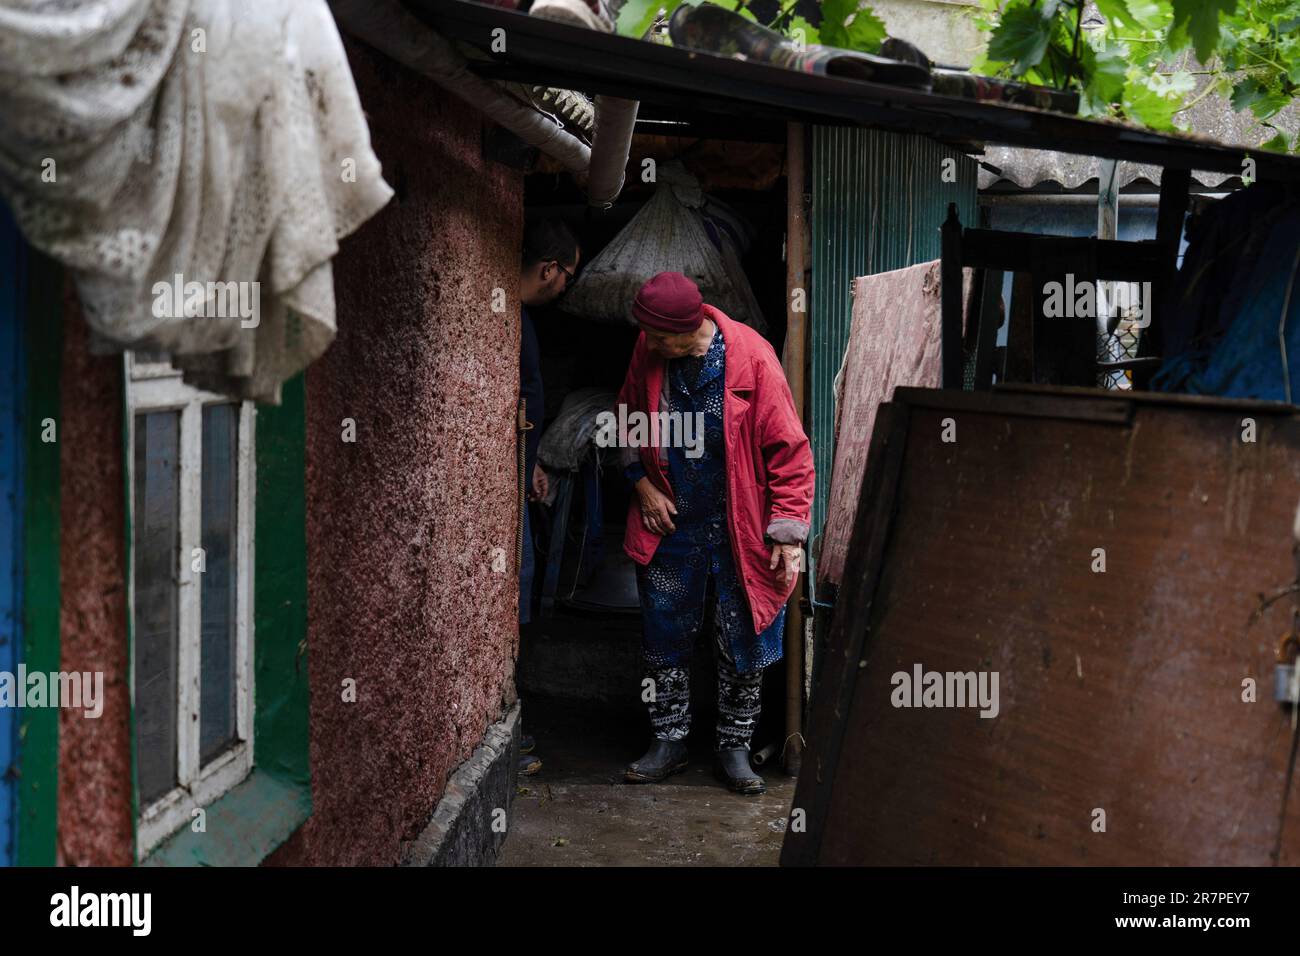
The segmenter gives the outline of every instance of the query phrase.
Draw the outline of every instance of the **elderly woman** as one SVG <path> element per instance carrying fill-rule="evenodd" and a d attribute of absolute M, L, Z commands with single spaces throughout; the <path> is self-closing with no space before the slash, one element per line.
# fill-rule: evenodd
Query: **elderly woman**
<path fill-rule="evenodd" d="M 632 311 L 641 330 L 618 401 L 629 416 L 656 422 L 703 422 L 703 442 L 680 440 L 694 430 L 653 428 L 650 442 L 624 451 L 625 470 L 636 491 L 630 506 L 623 548 L 638 565 L 649 707 L 654 739 L 647 753 L 627 768 L 626 780 L 653 783 L 686 768 L 690 715 L 689 663 L 695 636 L 703 624 L 707 589 L 715 594 L 719 706 L 715 745 L 718 775 L 737 793 L 762 793 L 765 787 L 749 763 L 749 744 L 759 714 L 762 669 L 781 659 L 785 606 L 801 570 L 802 546 L 807 537 L 814 480 L 812 455 L 779 362 L 770 344 L 757 333 L 704 303 L 697 285 L 680 273 L 661 273 L 642 286 Z"/>

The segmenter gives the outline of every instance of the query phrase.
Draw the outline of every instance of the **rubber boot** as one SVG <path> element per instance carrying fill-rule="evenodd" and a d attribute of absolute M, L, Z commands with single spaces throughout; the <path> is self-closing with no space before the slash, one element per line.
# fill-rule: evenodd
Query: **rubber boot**
<path fill-rule="evenodd" d="M 765 785 L 762 779 L 751 767 L 749 750 L 745 748 L 730 748 L 715 752 L 717 759 L 715 773 L 732 791 L 743 794 L 761 794 L 765 792 Z"/>
<path fill-rule="evenodd" d="M 688 751 L 684 742 L 655 739 L 646 754 L 628 766 L 624 776 L 627 782 L 641 783 L 658 782 L 673 774 L 680 772 L 688 766 Z"/>

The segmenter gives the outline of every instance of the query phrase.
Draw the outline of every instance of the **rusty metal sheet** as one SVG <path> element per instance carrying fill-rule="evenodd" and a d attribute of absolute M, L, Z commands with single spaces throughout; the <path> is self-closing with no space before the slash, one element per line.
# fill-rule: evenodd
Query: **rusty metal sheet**
<path fill-rule="evenodd" d="M 794 802 L 806 824 L 786 833 L 783 864 L 1267 865 L 1300 863 L 1300 795 L 1282 803 L 1292 743 L 1291 716 L 1271 699 L 1275 643 L 1290 621 L 1290 598 L 1277 602 L 1248 627 L 1260 596 L 1294 580 L 1291 525 L 1300 496 L 1300 418 L 1227 402 L 1114 402 L 1128 417 L 1062 414 L 1061 403 L 1089 403 L 1096 391 L 1043 389 L 1033 394 L 995 393 L 976 403 L 946 400 L 952 393 L 902 389 L 888 409 L 893 435 L 874 444 L 823 669 L 813 696 L 807 751 Z M 998 714 L 984 719 L 974 707 L 899 707 L 894 674 L 922 671 L 998 674 Z M 1246 678 L 1257 682 L 1257 702 L 1242 701 Z M 1245 417 L 1254 417 L 1256 441 L 1242 441 Z M 955 441 L 944 442 L 945 419 L 955 425 Z M 1094 571 L 1097 549 L 1104 549 L 1105 572 Z"/>

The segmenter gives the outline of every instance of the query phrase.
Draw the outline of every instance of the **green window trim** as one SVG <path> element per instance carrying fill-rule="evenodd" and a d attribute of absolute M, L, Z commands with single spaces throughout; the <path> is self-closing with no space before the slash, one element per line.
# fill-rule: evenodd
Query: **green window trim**
<path fill-rule="evenodd" d="M 205 808 L 204 832 L 195 832 L 188 825 L 163 842 L 141 864 L 146 866 L 255 866 L 287 840 L 311 814 L 310 788 L 256 767 L 244 780 Z"/>
<path fill-rule="evenodd" d="M 309 710 L 306 641 L 305 384 L 301 373 L 283 386 L 281 406 L 258 406 L 256 416 L 256 492 L 254 526 L 254 702 L 253 706 L 254 768 L 247 778 L 206 807 L 203 833 L 187 825 L 162 842 L 141 864 L 255 866 L 287 840 L 312 812 L 308 747 Z"/>
<path fill-rule="evenodd" d="M 30 670 L 55 671 L 60 670 L 60 443 L 41 441 L 42 421 L 50 417 L 56 423 L 56 439 L 62 440 L 60 397 L 63 307 L 63 272 L 56 263 L 29 247 L 27 276 L 28 304 L 25 327 L 27 368 L 24 413 L 24 485 L 25 489 L 23 541 L 23 642 L 21 659 Z M 18 717 L 20 781 L 17 790 L 17 841 L 15 861 L 19 866 L 54 866 L 56 862 L 58 793 L 59 713 L 55 707 L 22 709 Z"/>

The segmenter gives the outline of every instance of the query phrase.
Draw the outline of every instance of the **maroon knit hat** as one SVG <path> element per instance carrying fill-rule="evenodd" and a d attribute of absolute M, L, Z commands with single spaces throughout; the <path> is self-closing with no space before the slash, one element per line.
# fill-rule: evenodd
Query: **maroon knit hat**
<path fill-rule="evenodd" d="M 703 323 L 702 296 L 696 284 L 680 272 L 663 272 L 656 275 L 643 285 L 636 295 L 632 308 L 633 315 L 639 323 L 649 328 L 673 334 L 693 332 Z"/>

